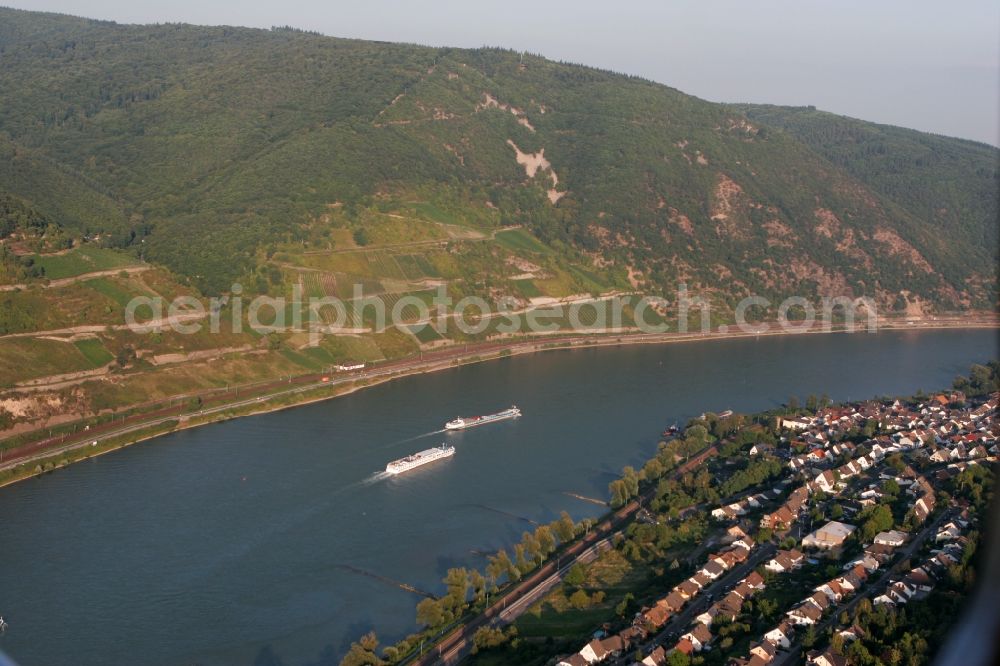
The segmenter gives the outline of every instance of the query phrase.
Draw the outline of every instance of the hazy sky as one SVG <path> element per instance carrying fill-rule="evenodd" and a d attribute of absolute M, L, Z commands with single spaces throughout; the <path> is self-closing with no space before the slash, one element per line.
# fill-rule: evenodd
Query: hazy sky
<path fill-rule="evenodd" d="M 709 100 L 807 105 L 860 118 L 1000 144 L 1000 3 L 995 0 L 677 0 L 642 1 L 554 0 L 527 2 L 488 0 L 286 0 L 173 0 L 164 3 L 141 0 L 0 0 L 18 8 L 55 11 L 123 22 L 181 22 L 254 26 L 290 25 L 337 36 L 469 47 L 497 45 L 647 77 Z"/>

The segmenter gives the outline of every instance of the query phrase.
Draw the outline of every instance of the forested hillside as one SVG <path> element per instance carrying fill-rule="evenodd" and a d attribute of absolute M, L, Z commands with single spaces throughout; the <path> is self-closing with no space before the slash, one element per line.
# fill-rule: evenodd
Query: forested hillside
<path fill-rule="evenodd" d="M 730 305 L 744 295 L 869 296 L 898 309 L 919 298 L 926 309 L 990 308 L 995 301 L 998 151 L 992 147 L 803 110 L 712 104 L 649 81 L 503 50 L 434 48 L 339 39 L 288 29 L 263 30 L 179 25 L 133 26 L 0 8 L 0 190 L 15 196 L 73 234 L 93 236 L 167 267 L 207 293 L 224 291 L 235 279 L 282 282 L 274 257 L 290 250 L 316 251 L 363 245 L 373 238 L 398 239 L 400 230 L 385 231 L 400 216 L 418 220 L 407 240 L 434 239 L 434 224 L 464 225 L 486 235 L 505 225 L 523 225 L 550 253 L 604 283 L 669 295 L 680 281 Z M 518 292 L 499 270 L 489 288 Z M 590 287 L 578 274 L 574 287 Z"/>

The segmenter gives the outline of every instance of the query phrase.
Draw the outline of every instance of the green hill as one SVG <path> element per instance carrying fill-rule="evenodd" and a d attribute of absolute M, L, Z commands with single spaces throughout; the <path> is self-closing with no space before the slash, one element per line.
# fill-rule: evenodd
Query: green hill
<path fill-rule="evenodd" d="M 799 109 L 713 104 L 650 81 L 502 50 L 437 48 L 339 39 L 288 29 L 265 30 L 179 25 L 133 26 L 0 8 L 0 189 L 18 197 L 66 229 L 93 235 L 170 268 L 208 293 L 224 290 L 236 279 L 253 279 L 265 290 L 282 283 L 298 252 L 351 247 L 354 241 L 432 240 L 462 227 L 486 235 L 505 225 L 523 225 L 551 256 L 553 281 L 568 275 L 566 288 L 628 286 L 669 295 L 680 281 L 732 306 L 742 295 L 867 295 L 897 307 L 903 291 L 936 308 L 993 307 L 996 283 L 998 149 Z M 494 279 L 466 279 L 467 291 L 526 293 L 498 270 Z M 446 260 L 416 249 L 411 254 L 442 272 Z M 453 276 L 490 261 L 470 256 Z"/>

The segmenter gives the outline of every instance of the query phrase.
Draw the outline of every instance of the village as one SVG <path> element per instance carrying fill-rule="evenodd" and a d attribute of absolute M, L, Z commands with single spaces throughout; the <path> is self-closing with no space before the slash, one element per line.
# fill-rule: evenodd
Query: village
<path fill-rule="evenodd" d="M 977 524 L 986 500 L 977 480 L 988 476 L 998 454 L 998 393 L 975 401 L 956 391 L 912 401 L 886 400 L 818 408 L 813 413 L 775 416 L 776 443 L 755 443 L 740 452 L 752 459 L 780 459 L 782 472 L 720 505 L 697 507 L 709 514 L 719 538 L 694 573 L 636 612 L 627 626 L 612 633 L 606 624 L 578 651 L 555 660 L 556 666 L 588 666 L 601 663 L 629 666 L 685 666 L 702 663 L 747 666 L 806 664 L 841 666 L 858 663 L 878 663 L 868 653 L 866 624 L 874 615 L 891 613 L 927 598 L 939 586 L 955 579 L 968 563 L 978 538 Z M 772 620 L 756 633 L 747 630 L 761 625 L 761 617 Z"/>

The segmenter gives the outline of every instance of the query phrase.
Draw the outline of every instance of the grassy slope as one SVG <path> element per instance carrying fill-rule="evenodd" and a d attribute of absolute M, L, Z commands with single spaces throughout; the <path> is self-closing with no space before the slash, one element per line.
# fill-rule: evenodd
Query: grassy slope
<path fill-rule="evenodd" d="M 892 187 L 867 158 L 843 163 L 794 132 L 769 131 L 761 114 L 709 103 L 651 82 L 501 51 L 440 49 L 336 39 L 296 32 L 181 26 L 122 26 L 3 9 L 0 126 L 25 150 L 52 160 L 123 205 L 139 235 L 151 229 L 149 256 L 215 291 L 259 264 L 257 249 L 287 238 L 309 242 L 308 216 L 322 215 L 330 202 L 344 202 L 348 226 L 359 225 L 355 211 L 390 196 L 400 208 L 415 200 L 446 199 L 457 222 L 523 223 L 556 248 L 586 249 L 642 271 L 651 289 L 668 289 L 680 279 L 716 290 L 725 301 L 752 291 L 770 296 L 827 291 L 878 296 L 887 302 L 904 288 L 947 306 L 990 302 L 990 292 L 967 285 L 991 274 L 992 264 L 980 248 L 997 226 L 983 197 L 996 189 L 996 150 L 965 151 L 960 159 L 898 164 L 906 179 L 937 179 L 949 185 L 903 206 L 908 190 Z M 566 195 L 554 207 L 546 198 L 548 171 L 528 181 L 507 140 L 529 153 L 544 149 Z M 859 135 L 864 144 L 875 142 L 891 154 L 907 149 L 916 134 Z M 842 227 L 831 239 L 816 230 L 816 210 L 831 210 Z M 731 181 L 740 188 L 724 212 L 719 189 Z M 521 113 L 478 107 L 488 94 Z M 936 138 L 934 152 L 954 152 L 962 142 Z M 904 245 L 872 239 L 878 229 L 890 229 Z M 837 241 L 849 231 L 856 246 L 838 249 Z M 957 212 L 931 219 L 927 212 L 941 207 Z M 930 272 L 915 264 L 916 253 L 930 261 Z M 983 175 L 972 184 L 963 176 L 971 169 Z"/>

